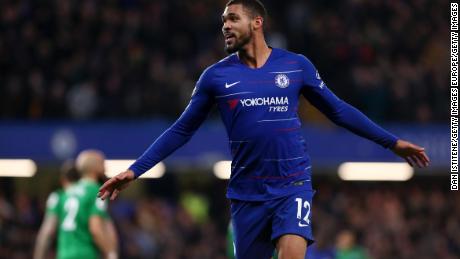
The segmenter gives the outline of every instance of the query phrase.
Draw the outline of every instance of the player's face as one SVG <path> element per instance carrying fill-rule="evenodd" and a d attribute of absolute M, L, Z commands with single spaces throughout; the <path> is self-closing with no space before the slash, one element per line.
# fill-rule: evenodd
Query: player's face
<path fill-rule="evenodd" d="M 251 41 L 253 33 L 252 24 L 252 19 L 248 13 L 246 12 L 241 4 L 235 4 L 226 7 L 222 16 L 222 20 L 223 24 L 222 31 L 224 36 L 225 42 L 225 51 L 228 53 L 233 53 L 240 50 L 247 44 Z"/>

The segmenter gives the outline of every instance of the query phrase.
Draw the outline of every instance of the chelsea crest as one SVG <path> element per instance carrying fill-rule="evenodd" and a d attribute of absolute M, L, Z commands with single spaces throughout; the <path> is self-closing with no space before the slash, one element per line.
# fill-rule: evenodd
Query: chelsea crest
<path fill-rule="evenodd" d="M 277 86 L 281 88 L 285 88 L 289 86 L 289 79 L 287 75 L 285 74 L 277 74 L 275 78 L 275 83 Z"/>

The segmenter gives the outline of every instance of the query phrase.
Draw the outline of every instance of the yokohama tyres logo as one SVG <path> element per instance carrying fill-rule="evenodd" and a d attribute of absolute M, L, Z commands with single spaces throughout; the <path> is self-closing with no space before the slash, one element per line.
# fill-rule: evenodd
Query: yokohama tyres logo
<path fill-rule="evenodd" d="M 243 107 L 262 106 L 281 105 L 289 105 L 289 101 L 288 97 L 264 97 L 262 98 L 255 98 L 241 99 L 240 102 L 241 103 Z"/>

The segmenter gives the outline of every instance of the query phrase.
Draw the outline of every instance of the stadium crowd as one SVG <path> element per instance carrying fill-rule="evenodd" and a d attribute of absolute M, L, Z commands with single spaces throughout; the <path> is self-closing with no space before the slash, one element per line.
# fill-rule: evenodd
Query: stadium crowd
<path fill-rule="evenodd" d="M 73 119 L 80 120 L 165 117 L 172 120 L 182 111 L 188 101 L 195 83 L 203 69 L 225 56 L 221 31 L 221 16 L 226 0 L 154 0 L 116 0 L 110 1 L 76 0 L 1 0 L 0 8 L 0 120 L 25 120 Z M 423 0 L 394 1 L 376 0 L 372 1 L 352 0 L 342 1 L 264 0 L 269 12 L 267 36 L 271 45 L 304 54 L 311 59 L 330 88 L 338 95 L 361 110 L 374 120 L 383 122 L 434 123 L 447 121 L 449 83 L 448 78 L 448 15 L 438 10 L 447 10 L 448 2 Z M 382 259 L 393 258 L 412 259 L 439 258 L 452 259 L 460 256 L 460 195 L 450 192 L 437 180 L 424 181 L 416 180 L 401 184 L 344 184 L 322 179 L 314 185 L 318 192 L 314 198 L 313 217 L 316 245 L 310 248 L 311 258 L 367 258 Z M 225 258 L 228 211 L 222 184 L 221 193 L 205 191 L 201 197 L 210 204 L 205 216 L 197 214 L 178 198 L 182 194 L 168 191 L 169 195 L 147 195 L 135 200 L 124 198 L 111 203 L 110 210 L 120 236 L 121 258 Z M 31 257 L 35 240 L 44 212 L 45 196 L 30 195 L 24 190 L 10 186 L 0 189 L 0 258 L 18 259 Z M 1 179 L 0 186 L 4 186 L 12 181 Z"/>
<path fill-rule="evenodd" d="M 6 1 L 0 3 L 0 118 L 13 119 L 73 118 L 86 119 L 166 116 L 175 117 L 181 112 L 188 100 L 195 82 L 204 68 L 224 57 L 220 17 L 226 0 L 167 1 L 127 0 L 105 1 L 82 0 Z M 315 63 L 329 87 L 342 97 L 377 121 L 436 122 L 447 120 L 447 103 L 444 98 L 448 95 L 447 57 L 448 17 L 441 10 L 447 10 L 448 1 L 411 0 L 407 1 L 358 1 L 303 1 L 299 0 L 271 1 L 266 2 L 270 15 L 267 34 L 271 46 L 284 47 L 306 55 Z"/>
<path fill-rule="evenodd" d="M 460 252 L 460 221 L 460 195 L 448 191 L 437 181 L 415 181 L 401 184 L 346 184 L 321 180 L 315 187 L 318 191 L 313 209 L 314 229 L 317 243 L 311 250 L 311 259 L 335 258 L 340 259 L 363 258 L 386 259 L 390 258 L 411 259 L 439 258 L 448 259 L 458 258 Z M 117 200 L 111 204 L 111 213 L 116 223 L 121 241 L 121 258 L 160 258 L 164 259 L 185 258 L 225 258 L 225 232 L 228 220 L 227 205 L 223 197 L 207 193 L 201 197 L 217 200 L 208 200 L 210 208 L 217 205 L 218 209 L 209 209 L 206 217 L 198 217 L 192 212 L 178 199 L 172 199 L 156 196 L 150 196 L 136 201 L 124 199 Z M 30 258 L 32 249 L 43 211 L 44 202 L 15 191 L 13 199 L 6 199 L 5 195 L 0 194 L 0 258 Z"/>

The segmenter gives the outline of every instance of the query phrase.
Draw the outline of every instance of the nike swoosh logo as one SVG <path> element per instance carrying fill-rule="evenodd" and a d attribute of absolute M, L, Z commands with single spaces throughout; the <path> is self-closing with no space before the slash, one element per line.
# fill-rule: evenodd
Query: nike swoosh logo
<path fill-rule="evenodd" d="M 225 88 L 229 88 L 241 82 L 239 81 L 229 84 L 227 83 L 225 83 Z"/>
<path fill-rule="evenodd" d="M 310 225 L 307 224 L 302 224 L 300 221 L 298 224 L 299 227 L 306 227 Z"/>

